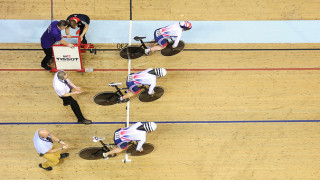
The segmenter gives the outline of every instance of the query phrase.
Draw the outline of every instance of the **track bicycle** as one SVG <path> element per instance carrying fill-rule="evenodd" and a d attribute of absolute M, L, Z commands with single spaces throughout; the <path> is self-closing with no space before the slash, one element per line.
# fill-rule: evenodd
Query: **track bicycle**
<path fill-rule="evenodd" d="M 120 56 L 125 59 L 135 59 L 139 58 L 144 55 L 145 55 L 145 49 L 147 49 L 147 45 L 146 47 L 145 43 L 156 43 L 156 41 L 143 42 L 145 41 L 142 40 L 147 37 L 143 37 L 135 36 L 134 39 L 136 41 L 140 41 L 141 45 L 138 45 L 126 46 L 122 48 L 121 49 L 122 45 L 119 47 L 121 48 L 120 52 Z M 180 40 L 178 45 L 176 48 L 172 48 L 173 43 L 174 45 L 174 41 L 170 36 L 170 39 L 167 39 L 167 47 L 161 50 L 161 54 L 164 56 L 171 56 L 175 55 L 179 53 L 184 49 L 185 45 L 185 43 L 181 40 Z"/>
<path fill-rule="evenodd" d="M 116 88 L 116 91 L 110 91 L 102 92 L 98 94 L 93 98 L 95 103 L 99 105 L 106 106 L 113 105 L 119 103 L 119 98 L 126 92 L 123 92 L 121 91 L 128 90 L 128 88 L 119 88 L 118 86 L 123 84 L 121 83 L 110 83 L 109 86 Z M 154 88 L 154 92 L 153 96 L 149 96 L 148 91 L 148 87 L 143 85 L 139 87 L 141 91 L 139 94 L 139 100 L 142 102 L 150 102 L 154 101 L 158 99 L 164 94 L 164 90 L 161 86 L 157 86 Z"/>
<path fill-rule="evenodd" d="M 79 156 L 84 159 L 89 160 L 96 160 L 104 158 L 102 154 L 108 152 L 113 149 L 116 144 L 106 144 L 102 141 L 106 139 L 94 136 L 93 138 L 93 142 L 100 142 L 102 146 L 103 147 L 90 147 L 82 149 L 79 153 Z M 136 151 L 137 143 L 131 142 L 130 141 L 129 146 L 126 151 L 127 154 L 133 156 L 142 156 L 150 153 L 154 150 L 154 146 L 150 143 L 144 143 L 142 147 L 143 149 L 143 151 Z M 111 158 L 116 156 L 116 154 L 112 154 L 112 155 L 107 158 Z"/>

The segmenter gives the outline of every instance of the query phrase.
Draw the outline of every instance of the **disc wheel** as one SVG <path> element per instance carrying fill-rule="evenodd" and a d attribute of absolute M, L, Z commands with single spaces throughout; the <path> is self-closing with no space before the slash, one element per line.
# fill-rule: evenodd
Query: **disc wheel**
<path fill-rule="evenodd" d="M 116 104 L 118 100 L 119 96 L 119 95 L 113 92 L 102 92 L 98 94 L 94 97 L 94 102 L 99 105 L 105 106 L 112 105 Z"/>
<path fill-rule="evenodd" d="M 125 59 L 129 59 L 130 56 L 130 59 L 136 59 L 144 55 L 145 53 L 144 49 L 142 47 L 136 46 L 131 46 L 129 47 L 123 48 L 120 52 L 120 56 Z"/>
<path fill-rule="evenodd" d="M 148 90 L 150 89 L 146 88 L 145 89 L 145 90 L 141 92 L 139 96 L 139 100 L 142 102 L 151 102 L 156 100 L 160 98 L 164 93 L 164 89 L 162 87 L 158 86 L 157 85 L 154 89 L 154 93 L 152 97 L 150 95 L 149 97 Z"/>
<path fill-rule="evenodd" d="M 162 51 L 161 49 L 161 54 L 164 56 L 172 56 L 177 54 L 181 52 L 181 50 L 182 52 L 185 46 L 185 43 L 181 40 L 176 48 L 172 48 L 172 46 L 174 42 L 168 42 L 168 44 Z"/>
<path fill-rule="evenodd" d="M 143 147 L 143 151 L 142 152 L 138 151 L 136 151 L 136 149 L 137 145 L 134 144 L 129 147 L 128 148 L 126 151 L 127 154 L 133 156 L 141 156 L 146 155 L 150 153 L 154 150 L 154 146 L 150 143 L 144 143 L 142 149 Z"/>
<path fill-rule="evenodd" d="M 93 160 L 102 159 L 103 157 L 103 151 L 101 147 L 90 147 L 88 148 L 83 149 L 79 152 L 79 156 L 84 159 L 89 160 Z"/>

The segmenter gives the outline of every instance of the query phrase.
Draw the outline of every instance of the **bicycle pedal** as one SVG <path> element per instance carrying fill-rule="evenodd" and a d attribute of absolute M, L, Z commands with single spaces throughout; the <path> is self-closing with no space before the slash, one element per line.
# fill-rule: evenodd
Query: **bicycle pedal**
<path fill-rule="evenodd" d="M 130 99 L 128 98 L 121 100 L 120 101 L 120 97 L 117 102 L 119 104 L 124 103 L 130 101 Z"/>
<path fill-rule="evenodd" d="M 110 151 L 108 148 L 103 147 L 102 150 L 105 154 L 106 153 Z"/>
<path fill-rule="evenodd" d="M 128 98 L 124 99 L 120 102 L 122 103 L 130 101 L 130 99 Z"/>
<path fill-rule="evenodd" d="M 110 83 L 109 86 L 114 87 L 118 85 L 122 85 L 122 83 Z"/>

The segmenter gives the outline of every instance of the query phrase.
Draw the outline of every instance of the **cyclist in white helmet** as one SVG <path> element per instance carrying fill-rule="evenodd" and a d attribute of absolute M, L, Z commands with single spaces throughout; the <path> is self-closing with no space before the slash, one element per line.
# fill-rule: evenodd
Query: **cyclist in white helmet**
<path fill-rule="evenodd" d="M 146 132 L 151 132 L 156 130 L 157 126 L 157 124 L 153 122 L 148 122 L 144 123 L 138 122 L 133 125 L 127 128 L 121 128 L 115 131 L 114 136 L 114 142 L 117 146 L 117 147 L 108 152 L 102 154 L 106 158 L 107 158 L 111 156 L 115 156 L 115 154 L 119 153 L 128 148 L 128 143 L 132 141 L 136 141 L 138 142 L 136 150 L 141 152 L 142 151 L 143 151 L 142 145 L 146 142 Z"/>
<path fill-rule="evenodd" d="M 155 30 L 154 35 L 154 39 L 157 43 L 157 45 L 156 46 L 145 49 L 145 54 L 148 55 L 152 52 L 164 49 L 167 45 L 167 40 L 165 39 L 170 39 L 168 38 L 173 37 L 175 38 L 175 41 L 172 47 L 175 48 L 177 47 L 182 36 L 182 32 L 185 31 L 189 30 L 192 28 L 192 24 L 188 21 L 181 21 L 171 25 L 157 29 Z"/>
<path fill-rule="evenodd" d="M 149 87 L 148 95 L 152 96 L 154 92 L 153 92 L 156 85 L 156 78 L 162 77 L 166 75 L 167 73 L 166 69 L 162 68 L 158 68 L 154 69 L 150 68 L 146 70 L 141 72 L 129 74 L 127 78 L 127 82 L 126 83 L 129 90 L 128 89 L 128 93 L 123 96 L 119 98 L 118 103 L 125 102 L 129 101 L 129 97 L 130 98 L 140 92 L 140 90 L 139 86 L 144 85 L 148 85 Z"/>

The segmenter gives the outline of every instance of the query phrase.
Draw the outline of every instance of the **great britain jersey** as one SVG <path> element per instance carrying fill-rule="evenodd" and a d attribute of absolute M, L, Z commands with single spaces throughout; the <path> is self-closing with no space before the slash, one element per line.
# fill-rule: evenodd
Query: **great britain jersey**
<path fill-rule="evenodd" d="M 123 149 L 127 148 L 128 144 L 128 142 L 134 141 L 138 141 L 138 144 L 136 150 L 141 150 L 143 144 L 145 143 L 146 139 L 146 131 L 136 129 L 140 126 L 143 125 L 141 122 L 138 122 L 133 125 L 127 128 L 122 128 L 115 131 L 114 136 L 114 141 L 117 146 Z"/>
<path fill-rule="evenodd" d="M 162 33 L 160 34 L 164 37 L 162 38 L 169 39 L 170 37 L 174 37 L 176 38 L 174 43 L 173 46 L 174 48 L 178 46 L 179 41 L 181 40 L 182 34 L 182 29 L 179 24 L 179 22 L 159 29 L 159 31 L 155 33 Z"/>
<path fill-rule="evenodd" d="M 83 14 L 74 14 L 70 15 L 67 19 L 67 20 L 71 20 L 76 19 L 77 21 L 77 23 L 79 27 L 84 26 L 82 27 L 89 25 L 90 23 L 90 19 L 87 15 Z"/>
<path fill-rule="evenodd" d="M 148 94 L 153 94 L 153 91 L 156 85 L 156 75 L 155 75 L 148 73 L 149 71 L 154 70 L 151 68 L 147 69 L 147 70 L 136 73 L 135 73 L 128 75 L 127 82 L 132 82 L 132 83 L 131 87 L 127 87 L 131 90 L 134 86 L 147 85 L 149 86 L 149 89 Z"/>

